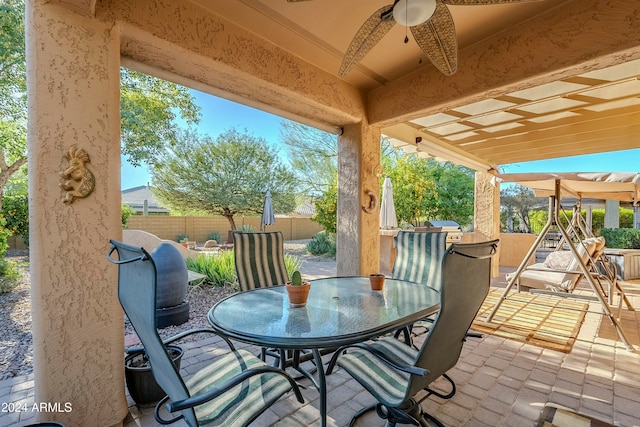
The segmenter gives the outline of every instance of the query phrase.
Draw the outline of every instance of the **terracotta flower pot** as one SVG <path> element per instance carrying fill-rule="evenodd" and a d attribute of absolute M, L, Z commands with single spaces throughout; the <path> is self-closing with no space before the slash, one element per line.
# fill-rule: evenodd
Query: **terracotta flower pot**
<path fill-rule="evenodd" d="M 310 282 L 303 282 L 303 284 L 299 286 L 292 285 L 291 282 L 286 282 L 286 289 L 288 294 L 290 306 L 293 307 L 303 307 L 306 305 L 307 299 L 310 289 Z"/>
<path fill-rule="evenodd" d="M 385 281 L 385 276 L 382 274 L 371 274 L 369 277 L 370 281 L 371 289 L 375 291 L 379 291 L 383 289 L 384 279 Z"/>

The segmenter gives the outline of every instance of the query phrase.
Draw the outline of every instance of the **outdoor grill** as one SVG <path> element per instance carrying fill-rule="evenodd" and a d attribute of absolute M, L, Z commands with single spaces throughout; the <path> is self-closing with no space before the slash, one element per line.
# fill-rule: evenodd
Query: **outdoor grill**
<path fill-rule="evenodd" d="M 460 226 L 457 222 L 449 220 L 444 220 L 440 221 L 434 220 L 424 222 L 427 228 L 435 228 L 448 233 L 446 239 L 447 245 L 454 243 L 461 242 L 463 233 Z"/>

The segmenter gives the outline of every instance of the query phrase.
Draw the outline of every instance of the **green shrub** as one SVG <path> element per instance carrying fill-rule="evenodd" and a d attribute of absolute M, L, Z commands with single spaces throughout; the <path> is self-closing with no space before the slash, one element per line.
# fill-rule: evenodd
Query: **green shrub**
<path fill-rule="evenodd" d="M 135 212 L 131 206 L 125 203 L 121 203 L 121 220 L 122 228 L 126 230 L 128 221 L 131 216 L 135 215 Z"/>
<path fill-rule="evenodd" d="M 24 195 L 12 195 L 3 197 L 2 208 L 2 214 L 6 221 L 5 228 L 14 236 L 22 236 L 26 245 L 28 245 L 29 229 L 28 196 L 25 193 Z"/>
<path fill-rule="evenodd" d="M 4 258 L 6 251 L 8 248 L 7 238 L 11 235 L 11 231 L 6 228 L 6 221 L 4 216 L 0 215 L 0 258 Z"/>
<path fill-rule="evenodd" d="M 617 228 L 613 229 L 609 228 L 604 228 L 600 230 L 600 236 L 604 237 L 606 241 L 606 246 L 609 248 L 634 249 L 640 249 L 640 229 L 626 228 Z"/>
<path fill-rule="evenodd" d="M 0 258 L 0 294 L 7 293 L 11 291 L 18 283 L 19 273 L 14 262 L 9 261 L 3 258 Z"/>
<path fill-rule="evenodd" d="M 312 254 L 317 255 L 322 255 L 324 254 L 332 256 L 336 256 L 336 251 L 335 236 L 324 231 L 322 231 L 314 235 L 310 241 L 307 245 L 307 251 Z"/>
<path fill-rule="evenodd" d="M 187 269 L 206 275 L 206 282 L 212 285 L 217 286 L 233 285 L 237 287 L 237 279 L 234 258 L 234 250 L 230 251 L 224 251 L 214 256 L 203 254 L 186 259 Z M 284 261 L 287 272 L 290 278 L 294 270 L 299 270 L 304 262 L 296 256 L 285 254 Z"/>
<path fill-rule="evenodd" d="M 188 234 L 184 233 L 181 233 L 176 236 L 176 241 L 179 243 L 186 243 L 189 239 Z"/>
<path fill-rule="evenodd" d="M 255 232 L 254 228 L 251 225 L 247 224 L 243 224 L 239 229 L 239 231 L 246 233 L 251 233 Z"/>
<path fill-rule="evenodd" d="M 210 285 L 218 286 L 233 285 L 236 281 L 236 274 L 233 251 L 223 251 L 214 256 L 205 254 L 201 254 L 196 257 L 191 257 L 186 259 L 188 269 L 207 276 L 206 280 Z"/>
<path fill-rule="evenodd" d="M 531 227 L 533 232 L 537 234 L 541 231 L 548 218 L 548 211 L 544 210 L 529 212 L 529 215 Z M 600 230 L 604 228 L 605 209 L 592 209 L 592 230 L 597 236 L 600 232 Z M 626 208 L 620 208 L 619 213 L 619 220 L 620 228 L 629 228 L 633 227 L 633 210 Z M 560 211 L 560 222 L 566 226 L 567 222 L 565 215 L 571 220 L 573 216 L 573 210 L 565 210 L 564 212 Z M 586 218 L 586 209 L 581 211 L 583 218 Z"/>
<path fill-rule="evenodd" d="M 207 237 L 207 240 L 214 240 L 218 242 L 221 242 L 221 236 L 220 232 L 216 231 L 213 231 L 209 233 Z"/>

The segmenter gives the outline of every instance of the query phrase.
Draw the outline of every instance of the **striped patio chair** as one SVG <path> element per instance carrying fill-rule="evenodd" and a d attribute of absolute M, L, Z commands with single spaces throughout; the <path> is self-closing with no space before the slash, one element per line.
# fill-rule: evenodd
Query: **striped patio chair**
<path fill-rule="evenodd" d="M 236 231 L 232 233 L 234 248 L 234 255 L 237 278 L 242 292 L 258 288 L 270 287 L 285 284 L 289 279 L 284 260 L 284 239 L 281 232 L 245 232 Z M 270 348 L 262 348 L 260 358 L 265 361 L 268 356 L 273 358 L 273 365 L 284 368 L 291 363 L 294 357 L 299 357 L 301 350 L 294 351 Z"/>
<path fill-rule="evenodd" d="M 234 231 L 233 236 L 235 264 L 238 282 L 242 291 L 285 284 L 289 280 L 284 261 L 284 239 L 281 232 L 271 232 L 249 233 Z"/>
<path fill-rule="evenodd" d="M 491 257 L 496 252 L 498 240 L 488 242 L 468 244 L 453 244 L 446 252 L 443 260 L 440 309 L 429 332 L 419 348 L 408 346 L 392 337 L 384 337 L 376 340 L 343 347 L 337 350 L 328 365 L 327 374 L 332 372 L 336 364 L 342 368 L 376 398 L 377 404 L 359 411 L 352 420 L 352 425 L 358 417 L 375 408 L 379 416 L 387 420 L 387 425 L 404 424 L 421 425 L 444 425 L 422 409 L 420 403 L 432 395 L 445 399 L 452 398 L 456 390 L 453 381 L 445 373 L 456 365 L 461 353 L 467 332 L 489 291 L 491 275 Z M 438 391 L 430 388 L 431 383 L 442 376 L 451 385 L 448 394 L 438 384 Z"/>
<path fill-rule="evenodd" d="M 392 274 L 392 278 L 425 284 L 440 291 L 442 279 L 442 264 L 445 252 L 447 232 L 411 232 L 399 231 L 396 240 L 396 258 Z"/>
<path fill-rule="evenodd" d="M 186 336 L 197 333 L 217 333 L 211 328 L 202 328 L 186 331 L 163 341 L 158 334 L 156 320 L 156 288 L 157 274 L 155 264 L 150 255 L 142 247 L 135 247 L 111 240 L 112 248 L 108 255 L 108 260 L 118 265 L 118 298 L 128 318 L 135 330 L 149 359 L 154 377 L 167 396 L 158 402 L 153 415 L 160 424 L 168 424 L 182 419 L 191 427 L 209 424 L 219 426 L 247 426 L 283 395 L 293 390 L 299 402 L 304 402 L 299 389 L 293 378 L 278 368 L 269 366 L 246 350 L 236 350 L 233 345 L 226 337 L 222 337 L 230 348 L 230 352 L 215 359 L 185 381 L 170 358 L 165 346 Z M 174 418 L 165 419 L 167 409 Z M 111 256 L 115 251 L 117 259 Z"/>
<path fill-rule="evenodd" d="M 413 232 L 399 231 L 396 240 L 396 258 L 391 278 L 425 284 L 439 291 L 442 285 L 442 265 L 445 253 L 447 232 Z M 397 338 L 403 333 L 406 344 L 411 344 L 411 334 L 415 327 L 429 328 L 433 320 L 431 316 L 395 333 Z"/>

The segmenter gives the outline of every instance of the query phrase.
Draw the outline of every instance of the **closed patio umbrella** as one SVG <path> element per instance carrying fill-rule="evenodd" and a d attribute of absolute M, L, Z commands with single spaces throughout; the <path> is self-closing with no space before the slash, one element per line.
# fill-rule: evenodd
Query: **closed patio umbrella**
<path fill-rule="evenodd" d="M 269 190 L 266 191 L 263 212 L 261 222 L 261 231 L 264 231 L 266 225 L 271 225 L 275 223 L 275 218 L 273 209 L 272 204 L 271 195 Z"/>
<path fill-rule="evenodd" d="M 397 220 L 393 196 L 393 192 L 392 185 L 390 178 L 386 177 L 383 185 L 381 206 L 380 211 L 380 227 L 384 229 L 397 228 Z"/>

